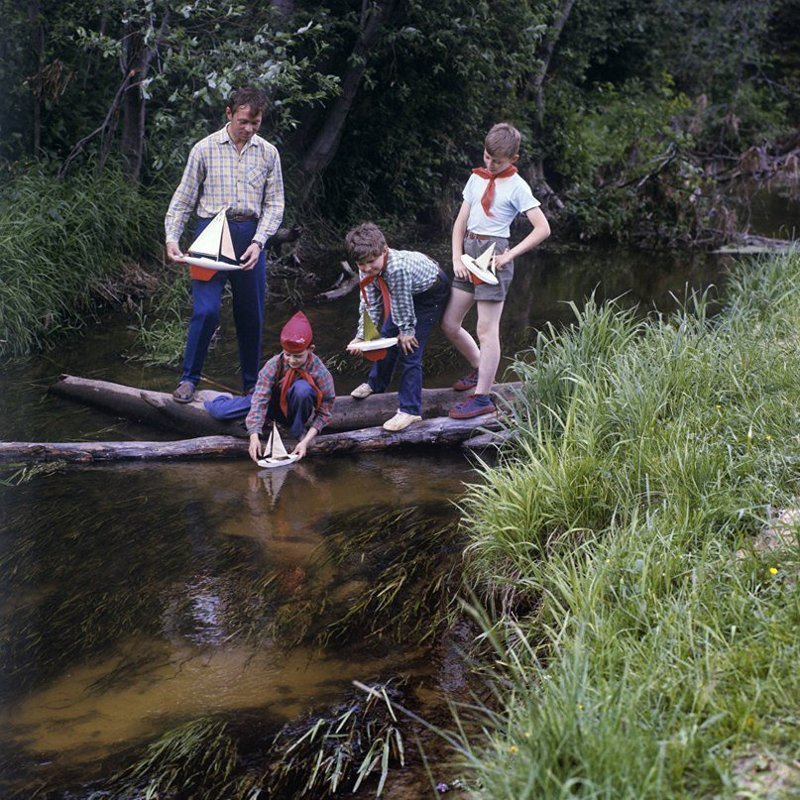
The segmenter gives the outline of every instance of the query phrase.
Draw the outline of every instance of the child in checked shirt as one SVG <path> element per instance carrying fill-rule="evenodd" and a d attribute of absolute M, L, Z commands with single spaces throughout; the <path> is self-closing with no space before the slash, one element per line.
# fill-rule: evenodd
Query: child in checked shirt
<path fill-rule="evenodd" d="M 422 384 L 422 359 L 428 336 L 441 317 L 450 292 L 449 279 L 436 262 L 420 252 L 389 249 L 382 231 L 372 223 L 365 223 L 348 232 L 346 239 L 347 251 L 361 272 L 359 319 L 356 336 L 348 346 L 348 352 L 364 355 L 352 345 L 364 340 L 363 315 L 366 311 L 384 337 L 397 337 L 398 344 L 387 349 L 383 358 L 374 362 L 367 381 L 350 392 L 353 397 L 362 399 L 387 390 L 396 366 L 400 367 L 398 412 L 382 425 L 388 431 L 400 431 L 421 420 Z"/>

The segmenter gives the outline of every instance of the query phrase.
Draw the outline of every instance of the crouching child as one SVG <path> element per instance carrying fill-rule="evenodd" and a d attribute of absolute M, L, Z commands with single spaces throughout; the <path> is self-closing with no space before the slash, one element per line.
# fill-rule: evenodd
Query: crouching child
<path fill-rule="evenodd" d="M 330 419 L 335 399 L 335 390 L 332 376 L 320 358 L 314 354 L 313 335 L 309 320 L 302 312 L 298 312 L 284 325 L 280 336 L 282 351 L 269 359 L 259 373 L 246 421 L 246 428 L 250 436 L 249 455 L 256 462 L 262 457 L 260 435 L 267 420 L 283 424 L 298 441 L 292 453 L 300 459 L 305 456 L 309 446 Z"/>

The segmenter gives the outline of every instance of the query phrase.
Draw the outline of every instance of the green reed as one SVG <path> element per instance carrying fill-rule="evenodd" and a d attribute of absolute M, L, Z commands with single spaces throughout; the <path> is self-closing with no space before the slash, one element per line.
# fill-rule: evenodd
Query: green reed
<path fill-rule="evenodd" d="M 60 333 L 79 326 L 99 301 L 96 291 L 103 281 L 119 273 L 124 262 L 154 257 L 158 250 L 159 222 L 158 203 L 128 183 L 119 172 L 108 170 L 96 174 L 88 170 L 61 181 L 41 170 L 28 172 L 15 178 L 0 192 L 0 247 L 4 253 L 0 284 L 0 355 L 11 356 L 25 354 L 48 345 Z"/>
<path fill-rule="evenodd" d="M 533 359 L 514 364 L 526 384 L 515 409 L 520 429 L 495 468 L 484 464 L 463 505 L 469 536 L 467 576 L 488 612 L 477 612 L 497 653 L 492 679 L 503 699 L 500 712 L 482 715 L 489 735 L 464 741 L 475 760 L 475 798 L 605 797 L 609 798 L 732 797 L 746 787 L 757 796 L 781 796 L 800 787 L 794 731 L 800 706 L 797 569 L 800 562 L 796 531 L 776 553 L 756 545 L 775 508 L 798 506 L 800 359 L 796 348 L 800 322 L 800 255 L 795 253 L 740 266 L 729 283 L 723 312 L 709 319 L 707 297 L 692 297 L 681 313 L 640 320 L 614 306 L 589 302 L 568 331 L 545 330 L 538 338 Z M 744 765 L 755 756 L 776 763 L 757 791 Z"/>

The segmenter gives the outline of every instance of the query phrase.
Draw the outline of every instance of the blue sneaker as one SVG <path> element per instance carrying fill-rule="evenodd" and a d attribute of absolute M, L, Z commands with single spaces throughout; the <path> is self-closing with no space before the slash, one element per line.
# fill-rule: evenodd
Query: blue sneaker
<path fill-rule="evenodd" d="M 475 395 L 462 402 L 454 406 L 449 412 L 450 417 L 456 419 L 467 419 L 496 412 L 496 408 L 489 395 Z"/>

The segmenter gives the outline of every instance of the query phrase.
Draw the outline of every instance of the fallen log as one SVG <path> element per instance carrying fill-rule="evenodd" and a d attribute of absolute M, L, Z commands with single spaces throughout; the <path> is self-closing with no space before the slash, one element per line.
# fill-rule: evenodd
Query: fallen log
<path fill-rule="evenodd" d="M 191 403 L 184 404 L 176 403 L 170 393 L 141 389 L 105 381 L 63 375 L 48 389 L 51 393 L 89 404 L 119 415 L 155 426 L 195 436 L 223 435 L 245 437 L 244 420 L 220 421 L 210 416 L 202 403 L 217 396 L 222 392 L 200 389 Z M 398 406 L 397 392 L 371 395 L 367 400 L 356 400 L 348 395 L 337 397 L 332 418 L 325 432 L 347 431 L 378 426 L 394 414 Z M 446 387 L 446 389 L 422 389 L 422 414 L 425 419 L 445 416 L 450 408 L 465 396 Z M 502 400 L 510 400 L 521 383 L 495 384 L 492 392 Z"/>
<path fill-rule="evenodd" d="M 248 443 L 239 437 L 225 436 L 209 436 L 171 442 L 133 441 L 89 442 L 0 442 L 0 461 L 25 463 L 61 461 L 84 464 L 123 461 L 149 461 L 247 457 Z M 308 457 L 346 453 L 372 452 L 413 445 L 457 445 L 471 438 L 479 431 L 500 431 L 501 425 L 495 414 L 469 420 L 456 420 L 446 417 L 424 420 L 400 432 L 390 433 L 379 427 L 319 435 L 307 453 Z M 294 445 L 287 440 L 286 445 L 290 449 Z"/>

